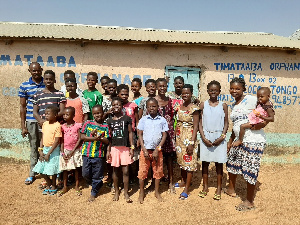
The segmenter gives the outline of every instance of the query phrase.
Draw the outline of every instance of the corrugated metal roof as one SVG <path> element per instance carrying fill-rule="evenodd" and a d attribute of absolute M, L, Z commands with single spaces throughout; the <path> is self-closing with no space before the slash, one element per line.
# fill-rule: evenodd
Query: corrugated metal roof
<path fill-rule="evenodd" d="M 296 30 L 290 37 L 291 39 L 295 39 L 300 40 L 300 29 Z"/>
<path fill-rule="evenodd" d="M 114 27 L 90 25 L 72 24 L 57 24 L 33 23 L 0 22 L 0 38 L 31 38 L 54 39 L 79 40 L 86 41 L 100 41 L 135 42 L 163 43 L 176 44 L 190 44 L 213 45 L 228 45 L 252 47 L 283 48 L 281 49 L 300 49 L 300 42 L 291 38 L 279 36 L 269 33 L 239 32 L 223 32 L 225 31 L 213 32 L 195 31 L 177 30 L 155 29 L 150 28 L 146 29 L 126 27 Z"/>

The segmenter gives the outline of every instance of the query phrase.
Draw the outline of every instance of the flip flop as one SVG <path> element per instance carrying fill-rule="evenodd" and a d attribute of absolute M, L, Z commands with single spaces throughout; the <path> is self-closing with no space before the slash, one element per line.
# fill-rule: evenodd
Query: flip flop
<path fill-rule="evenodd" d="M 180 194 L 180 195 L 179 199 L 182 200 L 186 200 L 189 196 L 187 193 L 183 192 Z"/>
<path fill-rule="evenodd" d="M 199 197 L 203 198 L 207 196 L 208 192 L 202 191 L 200 191 L 198 195 Z"/>
<path fill-rule="evenodd" d="M 236 193 L 232 194 L 230 194 L 227 192 L 227 188 L 224 188 L 223 191 L 224 193 L 233 198 L 239 198 L 239 197 Z"/>
<path fill-rule="evenodd" d="M 25 185 L 29 185 L 32 184 L 35 179 L 34 177 L 28 177 L 27 179 L 26 177 L 25 184 Z"/>
<path fill-rule="evenodd" d="M 53 191 L 52 189 L 48 190 L 49 194 L 50 195 L 55 195 L 57 193 L 57 189 L 53 189 Z"/>
<path fill-rule="evenodd" d="M 80 190 L 78 190 L 75 192 L 77 196 L 81 196 L 82 195 L 82 191 Z"/>
<path fill-rule="evenodd" d="M 214 195 L 213 199 L 216 200 L 221 200 L 221 195 L 215 194 Z"/>
<path fill-rule="evenodd" d="M 50 189 L 43 189 L 45 190 L 41 193 L 44 195 L 48 195 L 50 191 Z"/>

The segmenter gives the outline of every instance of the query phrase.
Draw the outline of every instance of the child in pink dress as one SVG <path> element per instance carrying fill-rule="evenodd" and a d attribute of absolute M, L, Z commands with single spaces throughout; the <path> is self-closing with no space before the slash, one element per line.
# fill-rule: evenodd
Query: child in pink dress
<path fill-rule="evenodd" d="M 75 170 L 75 190 L 77 195 L 79 196 L 82 194 L 79 185 L 79 171 L 81 168 L 83 163 L 82 158 L 81 152 L 79 148 L 80 146 L 80 130 L 82 126 L 82 123 L 77 123 L 74 121 L 75 113 L 75 109 L 72 107 L 66 107 L 64 111 L 63 119 L 67 122 L 62 125 L 62 130 L 63 136 L 61 146 L 60 169 L 63 173 L 63 182 L 64 186 L 62 190 L 58 193 L 60 197 L 68 191 L 67 186 L 68 175 L 68 171 Z"/>
<path fill-rule="evenodd" d="M 267 87 L 261 87 L 257 92 L 257 107 L 248 115 L 249 123 L 242 124 L 240 127 L 239 137 L 238 138 L 232 145 L 234 147 L 238 146 L 242 144 L 246 129 L 250 129 L 256 124 L 262 123 L 265 121 L 270 122 L 274 122 L 274 117 L 275 113 L 273 108 L 273 104 L 270 101 L 270 89 Z"/>

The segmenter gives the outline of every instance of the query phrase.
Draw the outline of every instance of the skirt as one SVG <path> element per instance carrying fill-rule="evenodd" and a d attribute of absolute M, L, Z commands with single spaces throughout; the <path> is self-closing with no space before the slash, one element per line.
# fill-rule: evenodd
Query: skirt
<path fill-rule="evenodd" d="M 64 156 L 60 156 L 60 167 L 59 167 L 61 171 L 67 170 L 68 171 L 73 170 L 79 167 L 82 167 L 83 162 L 81 153 L 80 149 L 76 149 L 73 155 L 70 159 L 66 160 L 62 157 Z M 65 149 L 64 150 L 64 153 L 67 157 L 72 151 Z"/>
<path fill-rule="evenodd" d="M 110 151 L 111 156 L 111 160 L 110 160 L 106 162 L 111 163 L 111 166 L 115 167 L 126 166 L 132 163 L 133 161 L 130 155 L 129 156 L 130 151 L 128 147 L 122 146 L 114 146 L 112 147 L 111 148 L 111 153 Z"/>
<path fill-rule="evenodd" d="M 227 169 L 228 172 L 234 174 L 241 174 L 247 182 L 253 185 L 255 185 L 257 181 L 258 174 L 260 167 L 261 158 L 266 144 L 264 142 L 262 143 L 243 143 L 243 145 L 236 147 L 232 147 L 229 152 L 228 154 Z"/>
<path fill-rule="evenodd" d="M 57 146 L 50 155 L 49 160 L 50 161 L 41 161 L 39 160 L 33 169 L 34 172 L 42 174 L 52 176 L 50 175 L 55 175 L 60 173 L 59 165 L 60 153 L 60 146 Z M 48 153 L 51 148 L 52 147 L 43 147 L 43 151 L 44 155 Z"/>
<path fill-rule="evenodd" d="M 188 145 L 189 144 L 185 144 L 181 143 L 181 145 L 177 145 L 175 148 L 177 156 L 177 162 L 179 165 L 181 169 L 188 171 L 197 171 L 197 166 L 198 166 L 197 162 L 198 144 L 199 144 L 198 141 L 196 141 L 194 146 L 194 150 L 192 155 L 187 155 L 187 153 L 186 149 Z"/>

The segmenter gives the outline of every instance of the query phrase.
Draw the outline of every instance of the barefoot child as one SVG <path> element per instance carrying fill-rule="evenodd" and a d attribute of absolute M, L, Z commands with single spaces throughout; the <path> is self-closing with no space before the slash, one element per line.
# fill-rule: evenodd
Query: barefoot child
<path fill-rule="evenodd" d="M 39 149 L 39 153 L 40 157 L 38 162 L 33 169 L 34 172 L 41 174 L 46 181 L 47 185 L 43 192 L 43 195 L 54 195 L 57 193 L 56 184 L 56 178 L 60 171 L 59 169 L 60 141 L 62 136 L 60 123 L 56 119 L 58 115 L 59 109 L 54 106 L 48 106 L 45 111 L 45 117 L 46 121 L 42 124 L 42 137 Z M 53 176 L 51 180 L 49 176 Z"/>
<path fill-rule="evenodd" d="M 128 192 L 129 180 L 129 167 L 128 165 L 132 163 L 133 153 L 134 148 L 133 141 L 133 136 L 131 119 L 128 115 L 123 115 L 122 110 L 122 103 L 121 99 L 117 97 L 112 100 L 112 111 L 114 116 L 107 120 L 110 130 L 111 136 L 111 140 L 110 145 L 108 149 L 107 155 L 107 159 L 113 168 L 113 177 L 115 192 L 114 196 L 113 201 L 118 201 L 120 193 L 119 186 L 119 179 L 120 169 L 122 168 L 124 188 L 124 196 L 127 203 L 131 203 L 132 201 L 129 196 Z"/>
<path fill-rule="evenodd" d="M 254 110 L 248 115 L 249 123 L 241 124 L 240 129 L 239 136 L 237 140 L 231 145 L 234 147 L 236 147 L 242 144 L 246 129 L 250 129 L 256 124 L 262 123 L 263 121 L 270 122 L 274 122 L 274 117 L 275 113 L 273 108 L 273 104 L 269 101 L 270 95 L 270 89 L 267 87 L 261 87 L 257 92 L 257 105 L 255 110 Z"/>
<path fill-rule="evenodd" d="M 200 143 L 200 159 L 202 163 L 203 190 L 199 193 L 199 197 L 203 198 L 207 195 L 208 191 L 208 169 L 210 162 L 215 162 L 216 169 L 217 175 L 217 189 L 214 195 L 213 200 L 220 200 L 221 198 L 222 183 L 223 171 L 223 163 L 226 163 L 227 159 L 227 145 L 225 140 L 228 127 L 228 108 L 226 104 L 220 101 L 218 101 L 218 97 L 221 91 L 221 84 L 217 81 L 214 80 L 207 84 L 207 91 L 210 99 L 204 102 L 201 102 L 200 106 L 201 114 L 200 113 L 199 130 L 202 140 Z"/>
<path fill-rule="evenodd" d="M 66 123 L 62 125 L 62 133 L 63 133 L 61 146 L 60 169 L 63 173 L 63 182 L 64 188 L 58 193 L 60 197 L 68 191 L 67 185 L 68 177 L 68 171 L 75 170 L 75 190 L 77 195 L 80 196 L 82 191 L 79 188 L 79 171 L 82 166 L 82 156 L 79 148 L 80 142 L 80 130 L 82 126 L 82 123 L 77 123 L 74 121 L 75 113 L 75 108 L 71 107 L 65 107 L 63 118 Z M 68 85 L 67 88 L 68 90 Z"/>
<path fill-rule="evenodd" d="M 149 98 L 146 103 L 148 112 L 149 114 L 142 117 L 137 127 L 138 131 L 139 140 L 141 144 L 140 160 L 138 176 L 140 184 L 139 202 L 142 204 L 144 200 L 145 194 L 144 185 L 144 181 L 147 177 L 149 168 L 150 168 L 150 162 L 152 165 L 153 173 L 153 177 L 155 180 L 155 197 L 160 201 L 162 201 L 159 191 L 159 186 L 160 180 L 163 176 L 163 160 L 162 147 L 165 141 L 167 136 L 168 126 L 166 119 L 158 115 L 158 101 L 154 98 Z"/>
<path fill-rule="evenodd" d="M 103 122 L 103 110 L 101 105 L 95 105 L 92 109 L 92 113 L 95 120 L 90 120 L 86 121 L 81 130 L 81 139 L 83 142 L 81 149 L 82 156 L 83 160 L 82 175 L 88 184 L 92 186 L 91 195 L 88 200 L 90 202 L 94 201 L 97 194 L 98 194 L 99 190 L 103 184 L 103 163 L 104 153 L 109 143 L 109 129 L 107 124 Z"/>

